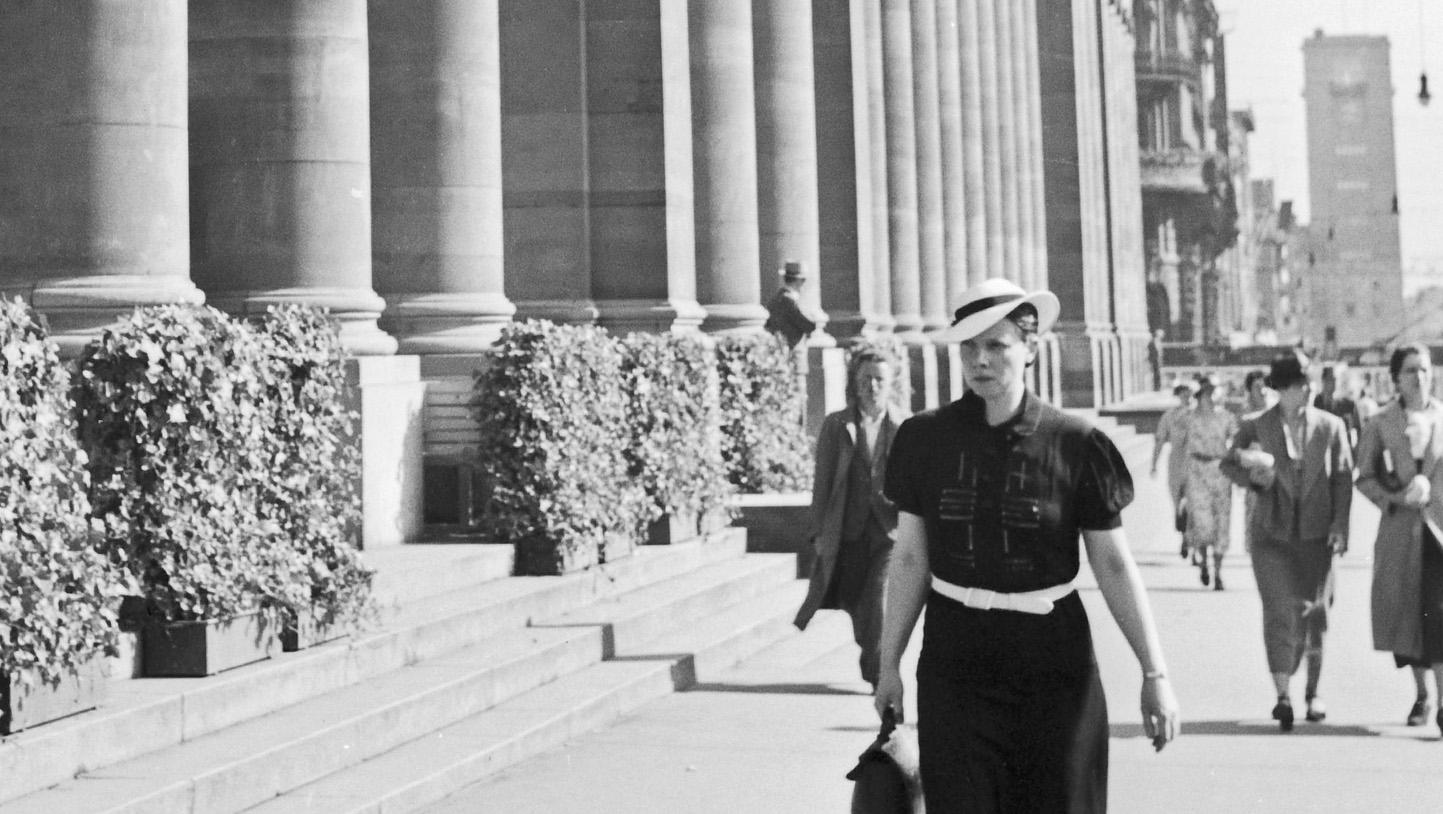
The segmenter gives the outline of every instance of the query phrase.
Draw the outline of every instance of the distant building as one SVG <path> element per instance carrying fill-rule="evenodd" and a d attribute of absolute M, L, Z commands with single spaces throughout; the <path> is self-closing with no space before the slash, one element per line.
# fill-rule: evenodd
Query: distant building
<path fill-rule="evenodd" d="M 1326 36 L 1320 31 L 1303 43 L 1310 193 L 1312 218 L 1307 244 L 1311 262 L 1306 272 L 1307 301 L 1302 327 L 1304 342 L 1327 353 L 1338 347 L 1363 346 L 1390 341 L 1399 330 L 1399 314 L 1404 312 L 1392 106 L 1388 39 L 1380 36 Z"/>

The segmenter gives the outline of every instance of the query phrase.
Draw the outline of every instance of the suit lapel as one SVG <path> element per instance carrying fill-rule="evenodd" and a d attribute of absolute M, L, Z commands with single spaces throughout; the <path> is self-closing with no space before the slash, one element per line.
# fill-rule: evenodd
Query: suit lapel
<path fill-rule="evenodd" d="M 1322 431 L 1320 413 L 1316 408 L 1305 408 L 1304 423 L 1305 423 L 1302 474 L 1298 495 L 1300 499 L 1308 494 L 1317 478 L 1327 467 L 1326 462 L 1328 439 L 1328 434 Z"/>
<path fill-rule="evenodd" d="M 1288 437 L 1280 408 L 1274 407 L 1266 413 L 1264 419 L 1259 421 L 1259 429 L 1266 432 L 1270 437 L 1262 440 L 1265 449 L 1269 448 L 1276 450 L 1274 468 L 1276 481 L 1284 491 L 1293 496 L 1297 495 L 1299 486 L 1295 480 L 1295 470 L 1289 457 Z"/>

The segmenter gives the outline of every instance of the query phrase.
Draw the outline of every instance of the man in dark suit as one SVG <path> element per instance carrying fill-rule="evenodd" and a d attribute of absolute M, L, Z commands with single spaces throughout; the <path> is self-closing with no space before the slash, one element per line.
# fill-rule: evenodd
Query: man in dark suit
<path fill-rule="evenodd" d="M 1350 443 L 1355 449 L 1360 436 L 1362 422 L 1359 409 L 1355 402 L 1342 391 L 1338 380 L 1338 371 L 1332 365 L 1323 368 L 1320 390 L 1312 405 L 1333 414 L 1342 419 L 1348 431 Z"/>
<path fill-rule="evenodd" d="M 782 285 L 767 304 L 769 317 L 765 325 L 766 330 L 782 337 L 789 348 L 794 349 L 818 326 L 805 312 L 801 304 L 800 293 L 807 280 L 805 268 L 801 262 L 787 260 L 781 273 Z"/>

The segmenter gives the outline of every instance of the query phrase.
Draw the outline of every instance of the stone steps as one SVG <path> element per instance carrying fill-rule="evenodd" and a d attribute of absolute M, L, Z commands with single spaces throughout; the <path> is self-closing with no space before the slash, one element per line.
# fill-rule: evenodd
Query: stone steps
<path fill-rule="evenodd" d="M 94 772 L 327 695 L 526 626 L 533 619 L 557 616 L 593 602 L 744 555 L 745 531 L 731 528 L 706 541 L 645 548 L 617 563 L 566 576 L 490 579 L 484 566 L 470 572 L 481 582 L 387 607 L 381 627 L 351 637 L 202 679 L 136 679 L 112 683 L 109 699 L 103 708 L 5 738 L 0 745 L 0 805 L 11 799 L 66 781 L 84 772 Z M 466 551 L 450 555 L 467 560 Z M 388 574 L 395 563 L 381 564 Z M 408 551 L 396 560 L 415 556 Z"/>
<path fill-rule="evenodd" d="M 792 580 L 693 623 L 678 624 L 658 638 L 631 648 L 619 648 L 616 660 L 604 661 L 503 703 L 252 809 L 255 814 L 287 814 L 291 812 L 402 812 L 416 810 L 519 761 L 564 744 L 568 739 L 605 725 L 655 699 L 690 686 L 795 633 L 789 623 L 805 593 L 805 583 Z M 747 558 L 784 556 L 751 554 Z"/>

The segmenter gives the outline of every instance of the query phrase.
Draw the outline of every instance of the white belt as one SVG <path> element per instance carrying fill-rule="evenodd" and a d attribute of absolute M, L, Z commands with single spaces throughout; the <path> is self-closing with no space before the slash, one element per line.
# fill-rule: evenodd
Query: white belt
<path fill-rule="evenodd" d="M 1007 610 L 1045 616 L 1053 610 L 1054 602 L 1074 592 L 1075 586 L 1070 582 L 1028 592 L 1008 593 L 958 586 L 932 575 L 931 580 L 931 590 L 972 608 L 983 610 Z"/>

